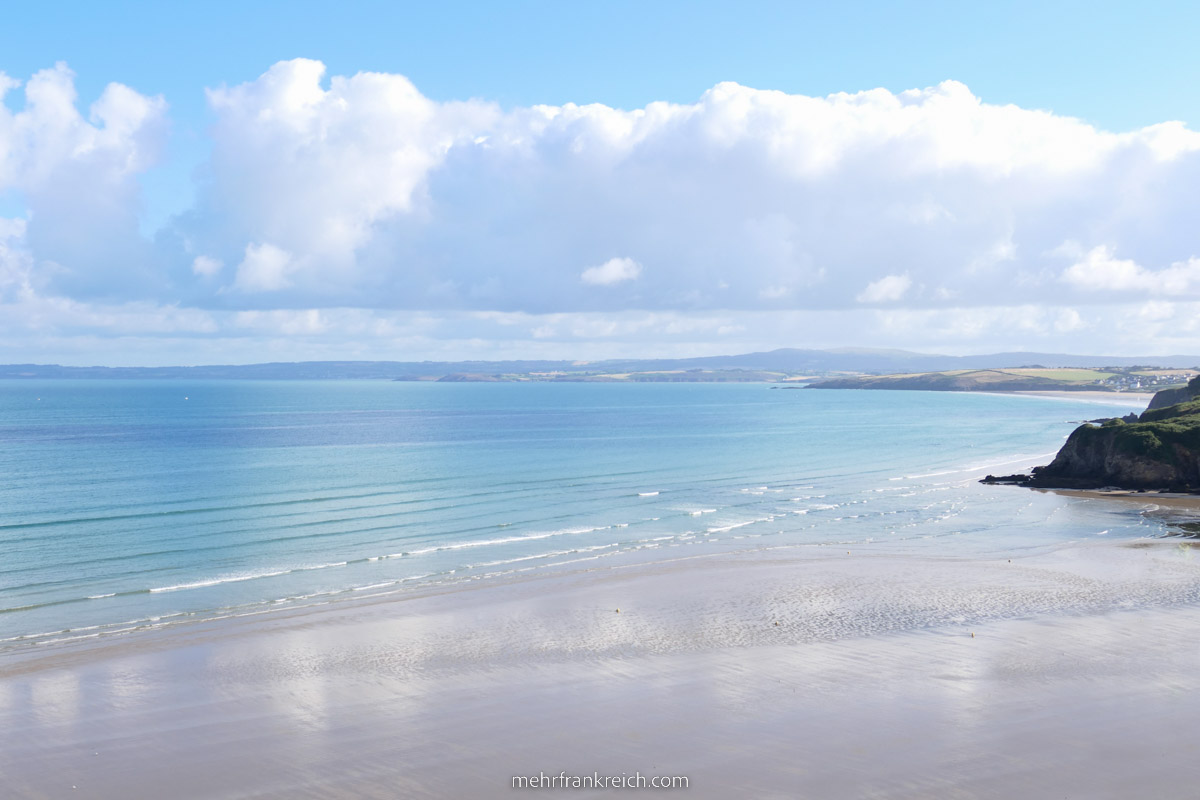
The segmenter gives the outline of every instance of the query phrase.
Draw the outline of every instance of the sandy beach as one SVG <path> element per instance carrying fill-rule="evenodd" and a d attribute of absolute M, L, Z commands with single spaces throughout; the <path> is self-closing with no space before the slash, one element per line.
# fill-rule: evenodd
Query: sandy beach
<path fill-rule="evenodd" d="M 1012 394 L 1042 397 L 1048 397 L 1089 402 L 1100 402 L 1109 404 L 1126 405 L 1144 410 L 1153 397 L 1155 393 L 1126 392 L 1085 391 L 1019 391 Z"/>
<path fill-rule="evenodd" d="M 1193 735 L 1200 701 L 1191 689 L 1200 660 L 1200 561 L 1186 541 L 1160 539 L 1090 543 L 1010 560 L 910 557 L 867 549 L 782 548 L 498 581 L 204 623 L 86 643 L 9 651 L 0 662 L 0 771 L 10 796 L 27 798 L 508 797 L 515 774 L 687 776 L 689 797 L 1192 797 L 1200 772 Z M 567 790 L 549 795 L 598 796 L 607 792 Z"/>
<path fill-rule="evenodd" d="M 1200 511 L 1200 495 L 1165 492 L 1141 492 L 1115 489 L 1111 490 L 1042 489 L 1036 491 L 1050 492 L 1064 496 L 1086 498 L 1097 500 L 1111 500 L 1170 509 Z"/>

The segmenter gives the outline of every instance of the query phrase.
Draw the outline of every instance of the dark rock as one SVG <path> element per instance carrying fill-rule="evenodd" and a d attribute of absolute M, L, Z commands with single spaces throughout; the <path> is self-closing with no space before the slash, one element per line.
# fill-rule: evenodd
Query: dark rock
<path fill-rule="evenodd" d="M 1004 476 L 994 476 L 989 474 L 979 482 L 986 484 L 997 485 L 1018 485 L 1023 486 L 1028 485 L 1030 478 L 1029 474 L 1015 474 Z"/>

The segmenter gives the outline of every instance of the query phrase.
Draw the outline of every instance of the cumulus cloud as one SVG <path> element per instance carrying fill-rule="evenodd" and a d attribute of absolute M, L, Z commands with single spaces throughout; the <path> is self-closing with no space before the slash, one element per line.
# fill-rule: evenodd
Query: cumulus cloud
<path fill-rule="evenodd" d="M 234 288 L 244 292 L 267 292 L 280 290 L 291 285 L 289 271 L 294 262 L 290 253 L 270 243 L 255 243 L 246 246 L 244 257 L 237 269 Z"/>
<path fill-rule="evenodd" d="M 218 259 L 202 255 L 196 257 L 192 263 L 192 270 L 197 275 L 210 278 L 218 274 L 223 268 L 223 263 Z"/>
<path fill-rule="evenodd" d="M 1075 331 L 1087 327 L 1087 324 L 1080 313 L 1075 308 L 1063 308 L 1058 313 L 1057 318 L 1054 323 L 1054 330 L 1057 332 L 1066 332 Z"/>
<path fill-rule="evenodd" d="M 257 242 L 273 242 L 295 256 L 290 270 L 313 292 L 363 295 L 359 251 L 378 233 L 374 227 L 383 220 L 426 218 L 431 211 L 423 194 L 429 172 L 442 162 L 451 146 L 487 129 L 498 111 L 481 103 L 436 103 L 423 96 L 405 76 L 362 72 L 351 77 L 335 76 L 323 87 L 325 66 L 316 60 L 299 59 L 277 63 L 254 82 L 207 91 L 217 122 L 213 130 L 212 180 L 185 226 L 191 241 L 213 253 L 235 251 Z"/>
<path fill-rule="evenodd" d="M 642 269 L 641 265 L 632 259 L 625 257 L 614 257 L 598 266 L 587 268 L 581 273 L 580 277 L 583 282 L 594 285 L 607 286 L 637 279 L 641 273 Z"/>
<path fill-rule="evenodd" d="M 24 84 L 24 106 L 15 112 L 0 101 L 0 190 L 17 191 L 26 206 L 28 224 L 23 234 L 44 281 L 73 296 L 130 298 L 162 289 L 165 277 L 138 229 L 140 190 L 137 178 L 158 161 L 165 139 L 165 101 L 160 97 L 148 97 L 118 83 L 109 84 L 83 117 L 78 108 L 73 73 L 62 63 L 36 73 Z M 0 100 L 22 84 L 0 73 Z"/>
<path fill-rule="evenodd" d="M 1117 259 L 1111 247 L 1102 245 L 1092 249 L 1063 272 L 1061 280 L 1087 291 L 1128 292 L 1168 295 L 1195 295 L 1200 289 L 1200 258 L 1193 257 L 1158 270 L 1150 270 L 1129 259 Z"/>
<path fill-rule="evenodd" d="M 651 309 L 849 308 L 857 304 L 902 303 L 927 307 L 1034 302 L 1048 291 L 1078 290 L 1077 302 L 1093 302 L 1095 293 L 1073 281 L 1056 280 L 1062 268 L 1052 251 L 1067 238 L 1094 248 L 1108 242 L 1148 263 L 1185 262 L 1200 251 L 1200 234 L 1187 224 L 1200 176 L 1200 135 L 1172 122 L 1118 135 L 1045 112 L 985 103 L 956 81 L 899 93 L 878 90 L 813 98 L 722 82 L 691 104 L 654 103 L 636 110 L 572 104 L 502 110 L 490 102 L 432 102 L 401 75 L 369 73 L 327 78 L 321 63 L 302 59 L 278 63 L 254 81 L 209 91 L 216 120 L 210 182 L 194 212 L 179 220 L 177 233 L 200 253 L 236 264 L 250 246 L 268 242 L 292 255 L 286 270 L 287 303 L 546 312 Z M 200 301 L 220 306 L 237 293 L 200 290 Z M 654 271 L 640 273 L 612 252 L 634 253 Z M 594 286 L 622 286 L 621 291 L 595 292 Z"/>
<path fill-rule="evenodd" d="M 136 307 L 161 320 L 194 311 L 230 335 L 334 337 L 359 324 L 397 346 L 457 335 L 468 314 L 473 341 L 519 342 L 530 348 L 581 347 L 576 331 L 611 342 L 626 334 L 721 347 L 784 344 L 821 331 L 823 343 L 939 347 L 935 335 L 1005 347 L 1052 338 L 1058 350 L 1075 341 L 1096 349 L 1101 331 L 1156 345 L 1187 332 L 1178 309 L 1200 291 L 1200 135 L 1173 121 L 1128 132 L 1108 132 L 1067 116 L 985 102 L 956 81 L 899 93 L 877 90 L 815 98 L 721 82 L 691 103 L 657 102 L 627 111 L 596 104 L 502 108 L 490 102 L 435 102 L 400 74 L 328 75 L 319 61 L 298 59 L 276 63 L 252 81 L 209 89 L 212 145 L 193 206 L 150 239 L 139 232 L 139 181 L 163 153 L 167 102 L 114 83 L 83 112 L 69 70 L 61 64 L 21 82 L 0 75 L 0 94 L 24 95 L 24 107 L 0 103 L 0 191 L 19 196 L 27 211 L 0 233 L 0 302 L 92 304 L 113 320 Z M 790 314 L 825 325 L 764 324 Z M 434 321 L 419 330 L 398 322 L 395 314 Z"/>
<path fill-rule="evenodd" d="M 897 302 L 905 296 L 913 282 L 908 274 L 903 275 L 888 275 L 870 283 L 857 297 L 858 302 L 876 304 Z"/>
<path fill-rule="evenodd" d="M 26 221 L 22 219 L 10 219 L 0 218 L 0 298 L 31 292 L 31 259 L 24 245 Z"/>

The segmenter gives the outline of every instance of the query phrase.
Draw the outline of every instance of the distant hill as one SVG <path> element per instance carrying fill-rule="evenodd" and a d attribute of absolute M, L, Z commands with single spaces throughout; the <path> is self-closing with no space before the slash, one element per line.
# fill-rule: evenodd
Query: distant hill
<path fill-rule="evenodd" d="M 1154 366 L 1169 368 L 1186 368 L 1200 365 L 1200 356 L 1118 357 L 1017 352 L 964 356 L 951 356 L 895 350 L 849 349 L 816 350 L 802 349 L 779 349 L 766 352 L 678 359 L 618 359 L 592 362 L 535 360 L 440 362 L 358 361 L 281 362 L 241 365 L 138 367 L 71 366 L 22 364 L 0 366 L 0 378 L 175 379 L 254 379 L 289 380 L 371 379 L 382 380 L 435 380 L 452 375 L 493 380 L 583 380 L 619 375 L 615 380 L 775 380 L 788 376 L 826 376 L 848 374 L 920 373 L 959 370 L 981 370 L 1027 367 L 1056 368 L 1070 367 L 1083 368 Z M 657 373 L 662 377 L 647 377 L 646 373 Z"/>
<path fill-rule="evenodd" d="M 1045 374 L 1027 374 L 993 369 L 876 376 L 860 376 L 830 379 L 811 384 L 808 388 L 821 389 L 874 389 L 940 391 L 985 391 L 998 392 L 1066 390 L 1110 390 L 1096 386 L 1094 382 L 1072 381 Z M 1043 373 L 1073 373 L 1085 370 L 1040 370 Z M 1109 373 L 1094 373 L 1101 376 Z"/>
<path fill-rule="evenodd" d="M 822 379 L 808 384 L 811 389 L 876 389 L 899 390 L 1015 392 L 1022 391 L 1100 391 L 1109 392 L 1130 391 L 1147 392 L 1156 390 L 1165 399 L 1172 394 L 1172 387 L 1180 387 L 1194 375 L 1196 370 L 1132 367 L 1110 365 L 1102 370 L 1076 367 L 1060 368 L 1018 368 L 944 371 L 940 372 L 848 376 Z"/>

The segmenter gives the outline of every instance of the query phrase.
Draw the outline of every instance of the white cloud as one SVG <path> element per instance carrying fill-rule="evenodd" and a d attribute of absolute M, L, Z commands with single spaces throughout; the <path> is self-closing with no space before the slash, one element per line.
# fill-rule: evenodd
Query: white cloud
<path fill-rule="evenodd" d="M 73 73 L 62 63 L 34 74 L 24 85 L 24 107 L 14 111 L 2 101 L 6 94 L 20 87 L 19 82 L 0 74 L 0 191 L 16 190 L 27 208 L 28 225 L 24 234 L 35 263 L 54 263 L 53 271 L 43 270 L 41 279 L 72 295 L 126 298 L 145 294 L 162 286 L 165 280 L 154 264 L 148 243 L 141 238 L 137 222 L 140 194 L 138 176 L 156 163 L 164 146 L 166 103 L 161 97 L 148 97 L 118 83 L 109 84 L 84 116 L 78 111 Z"/>
<path fill-rule="evenodd" d="M 321 309 L 307 309 L 303 310 L 245 311 L 236 313 L 233 322 L 235 327 L 262 333 L 284 334 L 289 336 L 322 334 L 328 332 L 331 327 Z M 350 327 L 345 324 L 351 321 L 343 315 L 342 328 Z M 355 320 L 360 323 L 357 327 L 361 328 L 361 320 Z"/>
<path fill-rule="evenodd" d="M 14 186 L 26 191 L 37 191 L 61 176 L 61 170 L 85 166 L 110 179 L 131 175 L 144 170 L 157 159 L 162 142 L 161 122 L 167 105 L 161 97 L 147 97 L 122 84 L 110 83 L 91 107 L 88 121 L 79 113 L 73 73 L 61 62 L 54 67 L 35 73 L 24 86 L 25 107 L 15 113 L 0 104 L 0 189 Z M 0 73 L 0 98 L 21 86 L 20 82 Z"/>
<path fill-rule="evenodd" d="M 224 263 L 218 259 L 202 255 L 196 257 L 192 263 L 192 271 L 197 275 L 204 277 L 214 277 L 223 269 Z"/>
<path fill-rule="evenodd" d="M 1200 181 L 1200 135 L 1175 122 L 1114 134 L 1072 118 L 983 101 L 956 81 L 899 93 L 880 90 L 815 98 L 721 82 L 692 103 L 654 103 L 627 111 L 594 104 L 502 109 L 491 102 L 435 102 L 401 75 L 372 73 L 328 77 L 321 63 L 302 59 L 277 63 L 253 81 L 211 90 L 212 152 L 194 207 L 152 236 L 141 234 L 140 179 L 158 162 L 165 141 L 167 102 L 114 83 L 85 109 L 65 65 L 37 73 L 24 83 L 0 76 L 0 192 L 24 205 L 0 240 L 0 305 L 30 325 L 73 331 L 49 309 L 75 309 L 84 318 L 133 329 L 129 315 L 142 308 L 151 327 L 204 319 L 230 337 L 256 337 L 283 353 L 289 332 L 352 347 L 347 330 L 438 350 L 437 341 L 492 341 L 534 352 L 643 338 L 695 347 L 772 346 L 830 336 L 824 343 L 940 347 L 936 335 L 987 345 L 1097 348 L 1109 340 L 1200 351 L 1181 302 L 1200 294 L 1200 230 L 1195 187 Z M 244 312 L 264 314 L 248 327 L 229 315 Z"/>
<path fill-rule="evenodd" d="M 328 78 L 321 63 L 304 59 L 278 63 L 254 81 L 209 92 L 216 122 L 209 184 L 195 212 L 179 222 L 178 235 L 206 254 L 234 264 L 248 245 L 267 241 L 292 254 L 287 303 L 540 311 L 620 310 L 632 302 L 649 309 L 849 308 L 860 302 L 950 305 L 1035 303 L 1049 291 L 1063 292 L 1053 248 L 1066 239 L 1109 241 L 1136 258 L 1151 248 L 1181 262 L 1200 252 L 1200 235 L 1188 224 L 1194 179 L 1200 176 L 1200 135 L 1174 124 L 1114 135 L 1072 118 L 983 102 L 956 81 L 897 94 L 882 90 L 813 98 L 722 82 L 691 104 L 653 103 L 636 110 L 572 104 L 502 110 L 490 102 L 433 102 L 401 75 L 366 73 Z M 630 260 L 573 268 L 596 251 L 634 253 L 654 270 L 637 274 Z M 637 292 L 596 292 L 591 288 L 633 282 Z M 1152 224 L 1169 232 L 1154 241 L 1144 235 Z M 1081 287 L 1070 302 L 1094 302 Z M 232 301 L 229 294 L 208 296 L 214 305 Z M 1134 203 L 1129 192 L 1147 187 Z"/>
<path fill-rule="evenodd" d="M 21 219 L 10 219 L 0 218 L 0 298 L 18 293 L 30 291 L 31 260 L 24 244 L 26 221 Z M 0 88 L 4 84 L 0 80 Z"/>
<path fill-rule="evenodd" d="M 292 254 L 270 243 L 259 243 L 246 246 L 244 257 L 237 270 L 234 288 L 244 292 L 263 292 L 280 290 L 291 285 L 290 273 L 293 263 Z"/>
<path fill-rule="evenodd" d="M 1075 308 L 1064 308 L 1059 311 L 1053 327 L 1056 332 L 1065 332 L 1076 331 L 1081 329 L 1087 327 L 1080 313 Z"/>
<path fill-rule="evenodd" d="M 1176 304 L 1168 302 L 1158 301 L 1148 301 L 1136 309 L 1137 315 L 1143 319 L 1148 321 L 1157 322 L 1172 319 L 1176 312 Z"/>
<path fill-rule="evenodd" d="M 1063 272 L 1061 280 L 1087 291 L 1132 292 L 1177 296 L 1196 294 L 1200 289 L 1200 258 L 1194 257 L 1159 270 L 1149 270 L 1130 259 L 1117 259 L 1111 247 L 1101 245 L 1087 252 L 1082 258 Z"/>
<path fill-rule="evenodd" d="M 274 241 L 291 251 L 320 262 L 325 270 L 347 270 L 354 266 L 356 250 L 371 238 L 373 225 L 384 219 L 413 212 L 429 171 L 442 162 L 452 144 L 486 128 L 498 112 L 482 103 L 436 103 L 423 96 L 405 76 L 370 72 L 332 78 L 327 89 L 322 86 L 325 68 L 318 60 L 298 59 L 277 63 L 254 82 L 208 91 L 209 102 L 218 119 L 214 131 L 213 182 L 200 207 L 203 222 L 227 223 L 249 241 Z M 213 242 L 212 233 L 201 226 L 194 234 Z"/>
<path fill-rule="evenodd" d="M 608 286 L 623 282 L 637 279 L 641 273 L 642 269 L 641 265 L 629 257 L 614 257 L 600 265 L 585 269 L 579 276 L 584 283 L 595 285 Z"/>
<path fill-rule="evenodd" d="M 911 287 L 912 281 L 908 274 L 902 275 L 888 275 L 876 281 L 869 283 L 864 290 L 857 295 L 858 302 L 871 304 L 894 303 L 902 299 Z"/>

